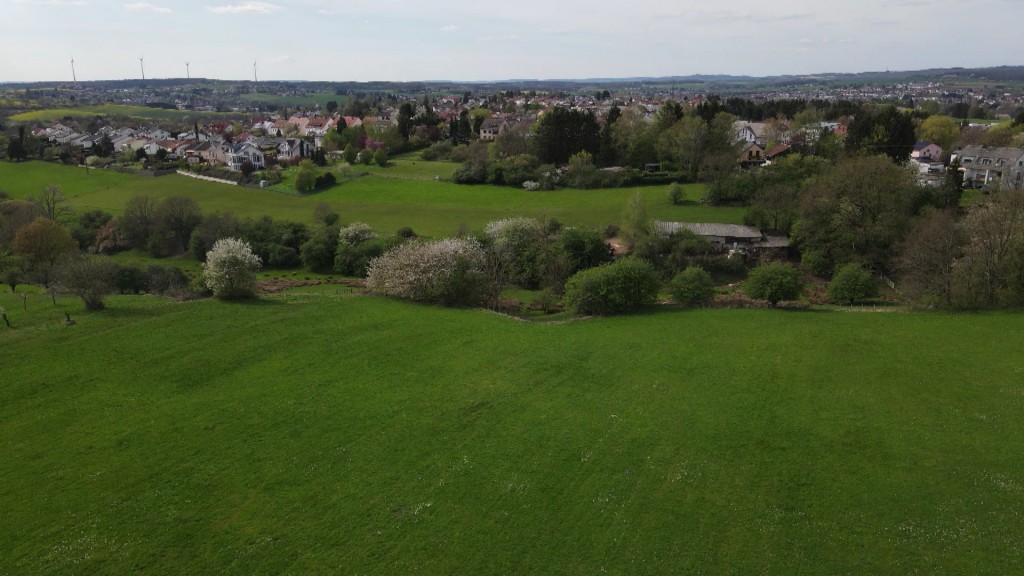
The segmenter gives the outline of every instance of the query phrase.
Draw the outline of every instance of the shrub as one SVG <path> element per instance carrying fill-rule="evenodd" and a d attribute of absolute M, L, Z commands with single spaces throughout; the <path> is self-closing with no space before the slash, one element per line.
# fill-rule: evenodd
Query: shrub
<path fill-rule="evenodd" d="M 332 186 L 337 183 L 337 179 L 333 173 L 329 172 L 326 172 L 316 177 L 314 184 L 315 189 L 323 189 L 328 188 Z"/>
<path fill-rule="evenodd" d="M 685 198 L 685 194 L 681 185 L 677 183 L 673 183 L 669 188 L 668 194 L 668 198 L 671 204 L 676 205 L 682 204 Z"/>
<path fill-rule="evenodd" d="M 294 185 L 296 190 L 301 193 L 311 192 L 316 187 L 318 175 L 315 169 L 307 168 L 303 167 L 297 174 Z"/>
<path fill-rule="evenodd" d="M 163 295 L 185 295 L 190 293 L 190 283 L 189 279 L 182 270 L 176 267 L 168 267 L 156 265 L 151 265 L 146 268 L 148 291 L 149 293 Z"/>
<path fill-rule="evenodd" d="M 869 272 L 856 263 L 851 263 L 840 268 L 836 273 L 829 284 L 827 290 L 828 298 L 836 303 L 854 304 L 878 296 L 878 284 Z"/>
<path fill-rule="evenodd" d="M 395 235 L 400 238 L 407 239 L 414 238 L 417 236 L 411 227 L 403 227 L 399 228 Z"/>
<path fill-rule="evenodd" d="M 338 244 L 339 228 L 335 226 L 325 226 L 315 230 L 307 241 L 301 244 L 300 252 L 303 265 L 307 270 L 317 272 L 329 272 L 334 265 L 335 257 Z"/>
<path fill-rule="evenodd" d="M 254 296 L 256 287 L 256 273 L 262 265 L 260 258 L 253 253 L 249 244 L 235 238 L 224 238 L 216 242 L 207 254 L 203 269 L 204 284 L 213 292 L 215 297 L 222 299 L 247 298 Z"/>
<path fill-rule="evenodd" d="M 804 282 L 802 272 L 788 263 L 776 262 L 760 266 L 752 270 L 743 290 L 752 298 L 769 301 L 774 307 L 779 301 L 796 299 L 802 291 Z"/>
<path fill-rule="evenodd" d="M 370 263 L 374 259 L 382 255 L 395 246 L 403 240 L 395 235 L 390 237 L 374 238 L 354 244 L 350 243 L 339 242 L 335 258 L 335 271 L 343 275 L 365 277 Z"/>
<path fill-rule="evenodd" d="M 555 245 L 555 249 L 566 255 L 570 275 L 585 269 L 599 266 L 612 261 L 612 251 L 598 232 L 582 228 L 567 228 L 562 233 Z"/>
<path fill-rule="evenodd" d="M 629 312 L 653 303 L 659 287 L 658 275 L 652 265 L 643 260 L 632 258 L 625 258 L 613 263 L 579 272 L 568 280 L 564 299 L 566 306 L 571 308 L 578 314 L 595 314 L 602 315 Z"/>
<path fill-rule="evenodd" d="M 133 265 L 121 265 L 117 272 L 115 282 L 115 288 L 121 294 L 140 294 L 149 291 L 149 279 L 145 271 L 140 267 Z"/>
<path fill-rule="evenodd" d="M 673 277 L 670 283 L 670 293 L 675 301 L 686 306 L 696 306 L 708 302 L 714 296 L 714 286 L 711 276 L 702 268 L 698 266 L 690 266 Z"/>
<path fill-rule="evenodd" d="M 484 271 L 486 257 L 483 249 L 477 240 L 462 238 L 449 238 L 432 242 L 413 241 L 402 244 L 370 262 L 367 274 L 366 286 L 372 293 L 422 302 L 450 305 L 476 305 L 483 302 L 488 292 L 488 285 Z"/>

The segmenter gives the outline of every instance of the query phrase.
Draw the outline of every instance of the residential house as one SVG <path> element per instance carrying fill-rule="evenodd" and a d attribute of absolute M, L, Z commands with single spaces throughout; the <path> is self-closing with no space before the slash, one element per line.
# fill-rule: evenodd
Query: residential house
<path fill-rule="evenodd" d="M 737 159 L 738 164 L 744 168 L 759 166 L 765 163 L 766 159 L 765 154 L 765 150 L 755 142 L 747 144 L 741 151 Z"/>
<path fill-rule="evenodd" d="M 736 142 L 756 143 L 763 148 L 771 143 L 776 142 L 789 143 L 789 138 L 788 127 L 784 126 L 777 122 L 759 122 L 737 121 L 733 123 Z"/>
<path fill-rule="evenodd" d="M 264 153 L 256 146 L 249 142 L 242 142 L 231 146 L 226 155 L 227 168 L 240 172 L 242 164 L 249 160 L 256 169 L 265 169 L 266 165 Z"/>
<path fill-rule="evenodd" d="M 194 164 L 200 163 L 217 164 L 224 164 L 226 161 L 226 151 L 228 147 L 223 144 L 207 140 L 208 141 L 194 142 L 189 146 L 185 152 L 185 157 L 188 162 Z"/>
<path fill-rule="evenodd" d="M 911 159 L 917 160 L 920 163 L 924 163 L 941 160 L 943 153 L 943 149 L 935 143 L 926 141 L 916 142 L 911 153 Z"/>
<path fill-rule="evenodd" d="M 494 141 L 498 135 L 508 129 L 509 125 L 507 121 L 502 118 L 495 118 L 491 117 L 484 120 L 481 124 L 479 135 L 479 139 L 482 141 Z"/>
<path fill-rule="evenodd" d="M 1024 149 L 1009 147 L 989 147 L 978 145 L 970 145 L 953 153 L 951 159 L 960 163 L 960 169 L 964 174 L 964 186 L 971 188 L 990 188 L 997 189 L 1024 188 Z"/>
<path fill-rule="evenodd" d="M 309 118 L 305 130 L 305 135 L 317 137 L 321 137 L 327 133 L 334 125 L 334 119 L 317 116 L 315 117 Z"/>
<path fill-rule="evenodd" d="M 278 144 L 276 148 L 278 160 L 293 160 L 312 157 L 315 151 L 314 146 L 305 140 L 300 138 L 287 138 Z"/>

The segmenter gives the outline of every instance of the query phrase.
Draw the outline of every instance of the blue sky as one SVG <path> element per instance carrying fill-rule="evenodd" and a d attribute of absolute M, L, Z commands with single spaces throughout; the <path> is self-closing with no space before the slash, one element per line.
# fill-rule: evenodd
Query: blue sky
<path fill-rule="evenodd" d="M 261 79 L 300 80 L 490 80 L 520 78 L 568 78 L 729 74 L 767 75 L 1009 65 L 1021 65 L 1017 23 L 1024 21 L 1024 0 L 861 0 L 857 2 L 794 0 L 713 2 L 682 0 L 587 1 L 571 0 L 489 0 L 433 2 L 398 0 L 339 1 L 335 0 L 153 0 L 118 2 L 95 0 L 0 0 L 4 24 L 0 40 L 0 81 L 70 80 L 72 56 L 79 80 L 139 78 L 139 57 L 144 57 L 147 78 L 185 77 L 187 60 L 193 76 L 228 79 L 249 79 L 256 60 Z"/>

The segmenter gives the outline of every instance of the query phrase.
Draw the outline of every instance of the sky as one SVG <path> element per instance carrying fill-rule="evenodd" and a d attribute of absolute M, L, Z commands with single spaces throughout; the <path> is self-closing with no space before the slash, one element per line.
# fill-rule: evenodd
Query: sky
<path fill-rule="evenodd" d="M 254 61 L 260 80 L 392 81 L 615 78 L 701 74 L 768 75 L 1021 65 L 1019 23 L 1024 21 L 1024 0 L 860 0 L 853 2 L 794 0 L 712 2 L 687 0 L 476 0 L 470 1 L 376 0 L 146 0 L 121 2 L 98 0 L 0 0 L 0 81 L 39 81 L 72 80 L 72 58 L 78 80 L 140 79 L 142 57 L 146 78 L 172 78 L 190 76 L 223 79 L 252 79 Z"/>

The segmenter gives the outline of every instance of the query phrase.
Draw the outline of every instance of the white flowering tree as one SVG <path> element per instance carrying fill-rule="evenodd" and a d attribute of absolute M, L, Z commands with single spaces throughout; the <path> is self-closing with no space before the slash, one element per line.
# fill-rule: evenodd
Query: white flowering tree
<path fill-rule="evenodd" d="M 235 238 L 225 238 L 217 241 L 207 253 L 203 271 L 205 285 L 212 291 L 215 297 L 222 299 L 236 299 L 254 297 L 256 289 L 256 272 L 261 268 L 262 262 L 252 251 L 248 243 Z"/>
<path fill-rule="evenodd" d="M 431 242 L 411 241 L 398 246 L 370 263 L 367 276 L 366 285 L 370 291 L 377 294 L 423 302 L 451 305 L 476 305 L 482 303 L 488 294 L 488 281 L 485 273 L 486 255 L 480 244 L 475 239 L 461 238 L 449 238 Z"/>
<path fill-rule="evenodd" d="M 339 231 L 339 243 L 342 245 L 355 246 L 377 237 L 377 235 L 368 224 L 360 222 L 353 222 L 348 225 L 341 227 Z"/>

